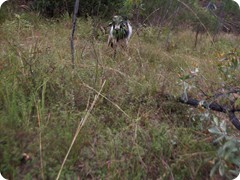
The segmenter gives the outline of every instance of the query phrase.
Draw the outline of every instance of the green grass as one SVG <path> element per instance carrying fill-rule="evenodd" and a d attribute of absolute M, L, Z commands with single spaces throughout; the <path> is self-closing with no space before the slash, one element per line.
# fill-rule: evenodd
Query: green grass
<path fill-rule="evenodd" d="M 157 40 L 158 31 L 150 28 L 141 30 L 139 37 L 135 32 L 130 42 L 129 54 L 123 51 L 118 51 L 116 58 L 112 59 L 113 51 L 106 46 L 107 35 L 101 35 L 98 39 L 94 39 L 91 34 L 92 30 L 91 20 L 78 19 L 75 40 L 76 59 L 75 72 L 72 74 L 69 36 L 71 31 L 71 18 L 64 17 L 58 22 L 51 20 L 44 20 L 32 14 L 23 14 L 1 24 L 0 51 L 0 133 L 1 137 L 0 146 L 0 172 L 8 179 L 25 178 L 23 179 L 42 178 L 42 173 L 46 179 L 55 179 L 76 131 L 79 122 L 84 116 L 91 103 L 96 92 L 100 90 L 102 83 L 106 80 L 102 93 L 73 146 L 65 164 L 61 175 L 62 179 L 80 178 L 109 179 L 168 179 L 172 177 L 176 179 L 208 179 L 212 165 L 209 160 L 214 159 L 217 150 L 208 139 L 212 136 L 200 128 L 201 123 L 208 127 L 208 122 L 194 122 L 191 117 L 193 112 L 186 106 L 178 103 L 170 98 L 166 98 L 164 94 L 179 96 L 182 92 L 182 88 L 179 84 L 179 74 L 184 74 L 198 66 L 205 79 L 199 78 L 195 80 L 206 92 L 219 86 L 221 81 L 217 74 L 217 54 L 228 52 L 238 45 L 239 38 L 232 35 L 221 35 L 216 43 L 212 45 L 208 37 L 204 35 L 197 48 L 193 50 L 194 40 L 194 34 L 190 31 L 174 33 L 171 37 L 171 48 L 166 51 L 165 44 L 166 34 L 161 34 Z M 31 159 L 25 163 L 21 163 L 22 153 L 30 154 Z M 193 113 L 203 113 L 197 110 Z M 193 89 L 193 93 L 198 90 Z"/>

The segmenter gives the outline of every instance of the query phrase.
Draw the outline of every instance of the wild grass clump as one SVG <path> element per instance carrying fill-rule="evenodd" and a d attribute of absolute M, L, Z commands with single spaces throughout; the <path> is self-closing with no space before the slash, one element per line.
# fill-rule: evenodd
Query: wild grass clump
<path fill-rule="evenodd" d="M 75 135 L 79 123 L 86 115 L 90 108 L 96 94 L 102 89 L 98 99 L 78 135 L 67 158 L 61 174 L 61 178 L 126 179 L 166 179 L 170 178 L 181 179 L 196 179 L 209 178 L 212 162 L 216 155 L 217 148 L 211 144 L 212 136 L 203 127 L 208 127 L 209 121 L 196 120 L 196 113 L 202 114 L 202 110 L 191 110 L 187 107 L 178 103 L 173 97 L 181 96 L 183 89 L 181 78 L 197 67 L 202 75 L 189 80 L 189 84 L 200 84 L 203 91 L 207 92 L 218 86 L 221 81 L 217 74 L 217 53 L 222 53 L 236 46 L 237 42 L 230 35 L 219 36 L 220 42 L 209 44 L 209 37 L 205 36 L 197 48 L 193 49 L 193 41 L 194 35 L 191 31 L 178 32 L 171 34 L 171 48 L 166 48 L 165 40 L 167 36 L 150 27 L 139 33 L 135 33 L 130 42 L 129 52 L 118 50 L 116 58 L 112 58 L 113 52 L 106 44 L 106 34 L 96 40 L 93 35 L 93 23 L 91 19 L 86 20 L 78 19 L 75 39 L 76 61 L 74 72 L 71 65 L 70 44 L 69 39 L 71 28 L 71 18 L 64 17 L 57 22 L 53 20 L 47 21 L 32 15 L 20 14 L 0 25 L 1 34 L 0 61 L 0 132 L 1 137 L 0 146 L 0 171 L 7 179 L 20 178 L 42 178 L 49 179 L 56 178 L 65 156 Z M 196 88 L 192 85 L 193 95 L 200 97 Z"/>

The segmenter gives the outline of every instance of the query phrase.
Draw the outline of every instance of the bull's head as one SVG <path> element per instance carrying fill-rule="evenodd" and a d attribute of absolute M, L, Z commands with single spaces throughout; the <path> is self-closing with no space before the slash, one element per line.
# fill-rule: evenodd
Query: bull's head
<path fill-rule="evenodd" d="M 120 16 L 115 16 L 114 15 L 113 20 L 112 22 L 115 30 L 119 30 L 123 27 L 121 27 L 123 24 L 123 18 Z"/>
<path fill-rule="evenodd" d="M 112 20 L 111 26 L 113 27 L 113 35 L 117 40 L 125 38 L 127 35 L 128 28 L 127 24 L 127 20 L 125 19 L 121 16 L 114 16 Z"/>

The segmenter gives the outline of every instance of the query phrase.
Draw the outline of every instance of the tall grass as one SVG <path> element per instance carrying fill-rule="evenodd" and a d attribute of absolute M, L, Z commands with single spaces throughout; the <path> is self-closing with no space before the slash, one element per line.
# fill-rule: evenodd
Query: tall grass
<path fill-rule="evenodd" d="M 202 39 L 197 48 L 193 50 L 194 40 L 194 34 L 190 31 L 178 32 L 171 35 L 170 48 L 166 49 L 165 44 L 166 34 L 162 33 L 158 39 L 158 31 L 148 28 L 141 29 L 140 34 L 134 34 L 130 42 L 129 53 L 118 51 L 116 58 L 112 59 L 112 50 L 107 47 L 106 43 L 107 35 L 102 35 L 98 40 L 92 36 L 92 20 L 79 19 L 77 24 L 75 44 L 76 54 L 75 75 L 72 79 L 71 56 L 69 42 L 71 18 L 64 17 L 58 22 L 51 20 L 44 20 L 34 15 L 21 14 L 11 20 L 5 22 L 1 25 L 0 30 L 3 34 L 0 44 L 0 64 L 0 133 L 1 137 L 0 146 L 0 171 L 7 179 L 18 178 L 24 178 L 51 179 L 56 177 L 65 156 L 73 139 L 74 143 L 67 157 L 60 176 L 65 179 L 71 178 L 118 179 L 169 179 L 208 179 L 212 165 L 210 160 L 214 158 L 216 149 L 209 141 L 210 135 L 199 128 L 200 121 L 193 121 L 191 111 L 186 107 L 164 96 L 164 94 L 181 95 L 182 88 L 179 84 L 179 74 L 187 72 L 196 67 L 200 68 L 202 74 L 207 81 L 199 80 L 203 88 L 211 88 L 221 82 L 215 73 L 216 69 L 217 54 L 227 51 L 237 45 L 239 38 L 232 35 L 225 35 L 219 36 L 219 41 L 212 45 L 208 36 L 203 35 Z M 101 89 L 103 82 L 106 82 L 97 101 L 89 114 L 88 118 L 78 136 L 74 138 L 79 123 L 91 105 L 97 90 Z M 24 163 L 20 161 L 22 153 L 27 153 L 32 159 Z M 72 92 L 75 96 L 74 109 L 72 105 Z"/>

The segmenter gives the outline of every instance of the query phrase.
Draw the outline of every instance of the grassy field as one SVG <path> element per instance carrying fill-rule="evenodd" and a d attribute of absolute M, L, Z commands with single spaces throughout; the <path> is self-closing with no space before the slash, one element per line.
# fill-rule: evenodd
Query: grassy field
<path fill-rule="evenodd" d="M 99 35 L 96 39 L 92 35 L 94 31 L 92 19 L 78 19 L 74 42 L 76 59 L 74 72 L 72 68 L 70 43 L 71 19 L 67 17 L 57 20 L 45 20 L 33 14 L 20 14 L 0 25 L 0 144 L 0 171 L 7 179 L 52 179 L 56 178 L 73 139 L 77 135 L 63 168 L 60 179 L 177 179 L 227 179 L 232 176 L 220 176 L 218 171 L 210 177 L 210 172 L 213 167 L 219 146 L 212 143 L 214 136 L 207 131 L 212 126 L 210 118 L 216 118 L 227 121 L 228 132 L 239 139 L 239 133 L 232 125 L 224 115 L 212 112 L 208 117 L 204 115 L 208 112 L 201 109 L 195 109 L 180 103 L 165 94 L 177 97 L 183 93 L 182 77 L 198 67 L 199 73 L 192 81 L 191 94 L 196 98 L 201 98 L 198 87 L 206 93 L 212 93 L 221 87 L 222 80 L 219 74 L 218 65 L 221 54 L 228 53 L 239 45 L 240 37 L 230 34 L 221 34 L 213 45 L 209 36 L 203 34 L 197 48 L 193 48 L 194 44 L 194 33 L 189 30 L 180 30 L 176 32 L 170 32 L 170 40 L 166 49 L 166 40 L 170 30 L 164 27 L 160 33 L 152 27 L 147 27 L 135 30 L 129 46 L 129 52 L 119 50 L 114 60 L 112 51 L 107 45 L 107 35 L 98 30 Z M 240 170 L 237 166 L 226 164 L 226 170 Z M 75 134 L 78 128 L 80 134 Z"/>

